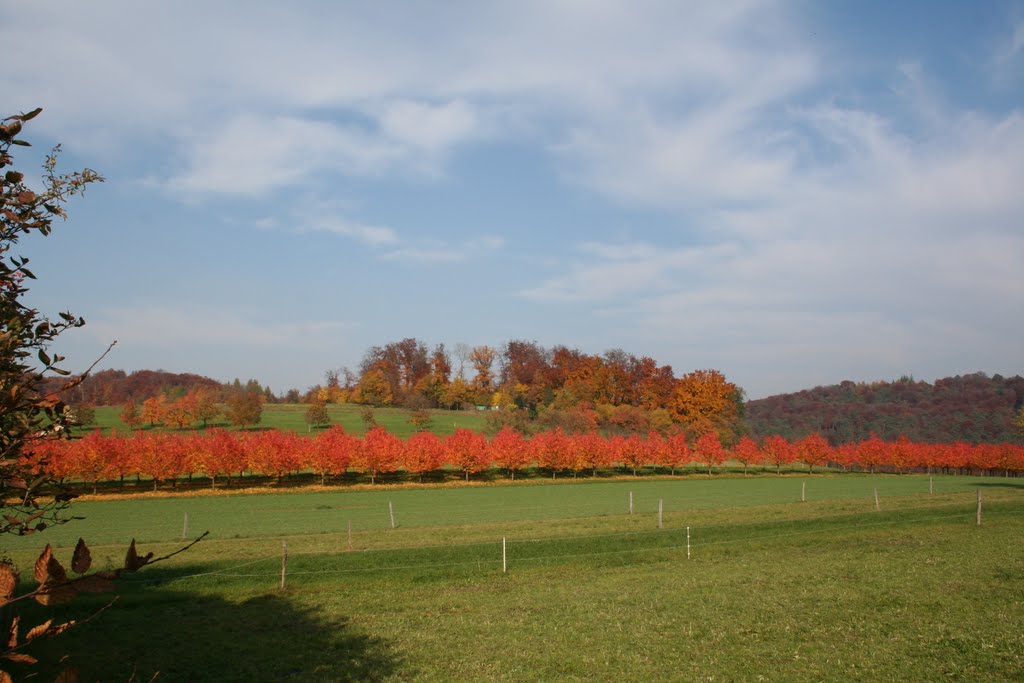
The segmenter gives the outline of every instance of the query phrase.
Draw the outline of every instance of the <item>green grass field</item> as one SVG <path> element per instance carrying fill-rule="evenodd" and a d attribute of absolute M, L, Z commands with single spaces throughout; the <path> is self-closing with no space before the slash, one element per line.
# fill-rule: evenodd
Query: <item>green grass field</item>
<path fill-rule="evenodd" d="M 307 405 L 279 404 L 264 405 L 261 421 L 257 428 L 273 428 L 294 431 L 306 435 L 311 432 L 305 421 Z M 433 420 L 429 430 L 439 435 L 450 434 L 458 427 L 479 431 L 483 429 L 485 412 L 479 411 L 429 410 Z M 365 406 L 350 404 L 329 404 L 327 408 L 333 424 L 340 425 L 349 433 L 362 434 L 366 431 L 362 416 Z M 395 435 L 405 438 L 415 431 L 409 420 L 410 410 L 398 408 L 374 408 L 373 412 L 376 422 Z M 95 409 L 96 424 L 79 429 L 80 434 L 98 428 L 106 432 L 111 430 L 128 431 L 128 427 L 119 418 L 123 406 L 100 406 Z M 208 428 L 217 427 L 233 429 L 223 417 L 208 424 Z M 160 427 L 169 432 L 192 432 L 202 428 L 170 429 Z"/>
<path fill-rule="evenodd" d="M 187 512 L 190 537 L 209 528 L 211 536 L 188 552 L 122 581 L 122 598 L 96 621 L 45 644 L 51 653 L 68 649 L 88 680 L 147 680 L 158 670 L 162 680 L 667 680 L 733 681 L 1019 680 L 1024 669 L 1024 487 L 1015 479 L 935 476 L 932 496 L 925 476 L 828 475 L 809 477 L 733 477 L 563 482 L 433 488 L 345 489 L 253 495 L 135 498 L 77 503 L 74 511 L 86 519 L 49 530 L 42 537 L 5 539 L 5 550 L 27 570 L 44 539 L 59 546 L 63 560 L 79 535 L 89 539 L 97 565 L 120 563 L 129 536 L 139 537 L 143 550 L 167 551 L 180 541 Z M 90 596 L 60 610 L 79 618 L 102 602 Z M 278 590 L 283 540 L 288 544 L 287 587 Z M 975 524 L 976 491 L 983 491 L 984 524 Z M 508 573 L 502 573 L 502 538 L 506 541 Z M 657 526 L 658 500 L 663 502 L 663 529 Z"/>

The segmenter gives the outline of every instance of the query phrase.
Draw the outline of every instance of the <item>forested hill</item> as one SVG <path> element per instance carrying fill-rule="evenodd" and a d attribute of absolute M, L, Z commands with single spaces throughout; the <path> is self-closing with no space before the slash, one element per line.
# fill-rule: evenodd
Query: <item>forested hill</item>
<path fill-rule="evenodd" d="M 916 442 L 950 442 L 960 440 L 977 443 L 1021 442 L 1022 438 L 1016 426 L 1017 417 L 1024 401 L 1024 378 L 976 373 L 937 380 L 934 384 L 903 378 L 894 382 L 860 383 L 846 381 L 839 384 L 749 401 L 746 405 L 747 424 L 752 435 L 759 437 L 776 434 L 791 438 L 817 432 L 835 444 L 864 439 L 873 433 L 884 439 L 894 439 L 903 434 Z"/>
<path fill-rule="evenodd" d="M 160 370 L 141 370 L 129 373 L 122 370 L 109 369 L 94 373 L 64 397 L 70 403 L 86 403 L 96 405 L 120 405 L 130 402 L 140 403 L 153 396 L 164 394 L 175 396 L 184 394 L 193 389 L 206 388 L 219 391 L 222 383 L 208 377 L 189 373 L 173 373 Z M 55 391 L 63 380 L 55 378 L 47 389 Z"/>

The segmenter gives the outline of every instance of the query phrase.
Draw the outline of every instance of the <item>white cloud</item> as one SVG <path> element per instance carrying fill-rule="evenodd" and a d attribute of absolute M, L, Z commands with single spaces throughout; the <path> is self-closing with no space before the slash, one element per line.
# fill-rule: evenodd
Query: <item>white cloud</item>
<path fill-rule="evenodd" d="M 220 193 L 253 196 L 313 181 L 316 173 L 327 170 L 348 175 L 378 174 L 403 156 L 401 148 L 372 137 L 356 129 L 342 127 L 332 123 L 284 116 L 268 117 L 247 114 L 233 118 L 221 129 L 197 135 L 198 139 L 188 140 L 186 169 L 168 181 L 169 189 L 187 195 Z"/>
<path fill-rule="evenodd" d="M 373 247 L 392 246 L 400 243 L 399 237 L 393 229 L 386 227 L 369 225 L 351 222 L 339 216 L 324 216 L 318 218 L 310 219 L 300 222 L 296 228 L 297 232 L 327 232 L 349 237 Z"/>
<path fill-rule="evenodd" d="M 494 251 L 502 248 L 505 243 L 504 239 L 496 236 L 483 236 L 462 241 L 449 243 L 434 242 L 418 245 L 407 245 L 382 253 L 382 259 L 393 261 L 427 264 L 438 263 L 458 263 L 482 256 L 488 252 Z"/>
<path fill-rule="evenodd" d="M 476 134 L 479 129 L 478 116 L 471 106 L 461 99 L 435 106 L 415 101 L 400 100 L 386 103 L 379 117 L 380 127 L 385 136 L 393 140 L 429 150 L 442 150 Z"/>

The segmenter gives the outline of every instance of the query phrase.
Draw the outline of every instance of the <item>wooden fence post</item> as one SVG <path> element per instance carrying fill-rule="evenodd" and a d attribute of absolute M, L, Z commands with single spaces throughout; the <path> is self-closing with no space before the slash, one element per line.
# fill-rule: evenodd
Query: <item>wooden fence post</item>
<path fill-rule="evenodd" d="M 878 511 L 880 510 L 880 506 L 878 493 L 877 488 L 877 486 L 874 490 L 875 509 Z"/>
<path fill-rule="evenodd" d="M 287 551 L 287 540 L 282 539 L 282 546 L 281 572 L 280 577 L 280 590 L 284 590 L 286 583 L 287 559 L 288 554 Z"/>
<path fill-rule="evenodd" d="M 977 489 L 977 526 L 981 526 L 982 522 L 982 496 L 981 489 Z"/>
<path fill-rule="evenodd" d="M 393 529 L 396 527 L 394 515 L 392 502 L 390 500 L 388 503 L 389 507 L 389 511 L 391 527 Z"/>
<path fill-rule="evenodd" d="M 663 499 L 659 499 L 658 510 L 658 528 L 661 529 L 663 528 Z"/>

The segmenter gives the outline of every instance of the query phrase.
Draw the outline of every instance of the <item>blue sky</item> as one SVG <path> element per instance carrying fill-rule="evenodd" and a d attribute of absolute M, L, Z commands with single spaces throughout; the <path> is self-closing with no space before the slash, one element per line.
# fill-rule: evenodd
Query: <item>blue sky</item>
<path fill-rule="evenodd" d="M 254 377 L 280 391 L 319 383 L 326 368 L 357 365 L 367 347 L 410 336 L 434 342 L 499 345 L 510 338 L 573 346 L 594 354 L 617 347 L 673 365 L 678 375 L 699 368 L 718 368 L 754 398 L 849 379 L 933 378 L 979 370 L 1013 375 L 1024 371 L 1024 4 L 1013 2 L 557 2 L 48 2 L 8 6 L 0 33 L 9 61 L 0 76 L 6 113 L 45 107 L 28 131 L 36 154 L 62 141 L 64 168 L 93 167 L 109 179 L 72 206 L 72 219 L 50 238 L 23 244 L 39 278 L 31 301 L 49 313 L 69 308 L 89 321 L 56 348 L 81 368 L 117 338 L 105 367 L 199 372 L 223 380 Z M 39 158 L 24 154 L 20 168 L 36 166 Z"/>

